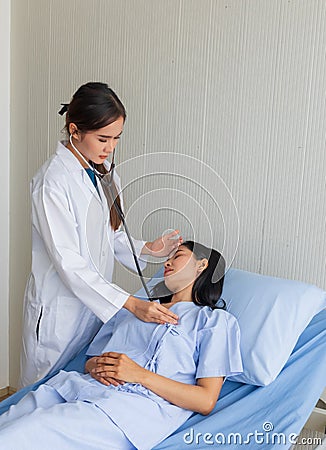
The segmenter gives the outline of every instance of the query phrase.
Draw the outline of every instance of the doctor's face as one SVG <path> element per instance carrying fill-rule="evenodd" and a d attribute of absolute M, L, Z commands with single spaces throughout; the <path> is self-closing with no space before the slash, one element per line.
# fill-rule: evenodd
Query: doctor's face
<path fill-rule="evenodd" d="M 85 158 L 97 164 L 102 164 L 113 151 L 116 146 L 123 131 L 124 121 L 123 117 L 119 117 L 116 121 L 102 128 L 84 133 L 77 133 L 73 134 L 73 140 L 75 145 Z"/>
<path fill-rule="evenodd" d="M 197 260 L 192 252 L 186 247 L 181 245 L 174 255 L 165 262 L 164 267 L 164 281 L 166 286 L 170 291 L 174 293 L 179 292 L 190 286 L 192 286 L 200 271 L 201 260 Z"/>

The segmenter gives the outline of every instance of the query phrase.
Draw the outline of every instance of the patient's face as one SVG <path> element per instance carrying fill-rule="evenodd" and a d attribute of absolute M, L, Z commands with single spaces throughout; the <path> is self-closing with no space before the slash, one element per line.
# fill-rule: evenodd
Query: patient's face
<path fill-rule="evenodd" d="M 195 280 L 198 275 L 198 269 L 200 262 L 195 258 L 193 253 L 186 247 L 181 245 L 176 253 L 170 258 L 165 262 L 164 278 L 165 284 L 169 290 L 175 293 L 181 291 L 187 287 L 192 286 Z"/>

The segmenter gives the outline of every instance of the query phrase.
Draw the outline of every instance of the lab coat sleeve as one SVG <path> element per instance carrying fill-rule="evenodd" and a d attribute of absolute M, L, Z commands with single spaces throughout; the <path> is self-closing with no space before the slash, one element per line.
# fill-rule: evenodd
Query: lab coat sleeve
<path fill-rule="evenodd" d="M 43 186 L 32 193 L 32 211 L 34 219 L 34 224 L 46 247 L 49 257 L 61 279 L 77 298 L 85 304 L 102 322 L 107 322 L 124 304 L 129 296 L 129 294 L 116 285 L 104 279 L 81 254 L 78 231 L 78 224 L 69 209 L 68 201 L 64 193 L 47 186 Z"/>
<path fill-rule="evenodd" d="M 122 264 L 133 271 L 137 271 L 136 265 L 134 261 L 130 244 L 127 236 L 125 232 L 121 230 L 117 230 L 114 234 L 114 253 L 117 260 Z M 147 256 L 141 255 L 141 251 L 147 241 L 137 240 L 132 238 L 138 260 L 141 270 L 145 269 L 147 262 Z"/>

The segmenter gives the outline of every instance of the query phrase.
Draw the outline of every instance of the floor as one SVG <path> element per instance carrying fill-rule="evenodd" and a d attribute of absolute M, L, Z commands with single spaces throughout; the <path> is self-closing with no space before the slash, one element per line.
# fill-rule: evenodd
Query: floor
<path fill-rule="evenodd" d="M 322 449 L 326 449 L 326 435 L 322 433 L 304 428 L 303 429 L 300 434 L 297 441 L 298 443 L 290 450 L 305 450 Z"/>
<path fill-rule="evenodd" d="M 4 395 L 0 395 L 0 401 L 4 400 L 9 397 L 15 393 L 15 390 L 11 388 L 9 388 L 9 393 L 3 394 Z M 6 391 L 8 392 L 8 389 L 5 390 L 5 389 L 2 391 Z"/>

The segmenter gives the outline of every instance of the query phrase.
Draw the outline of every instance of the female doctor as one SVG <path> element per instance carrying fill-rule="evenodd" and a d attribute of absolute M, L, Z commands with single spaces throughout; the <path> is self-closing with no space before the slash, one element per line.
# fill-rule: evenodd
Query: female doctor
<path fill-rule="evenodd" d="M 115 258 L 125 266 L 134 269 L 135 265 L 125 233 L 119 229 L 121 221 L 114 207 L 110 208 L 102 187 L 90 166 L 102 173 L 109 173 L 106 160 L 115 148 L 122 133 L 126 115 L 125 108 L 115 93 L 105 83 L 91 82 L 79 87 L 69 105 L 64 105 L 60 113 L 66 112 L 66 130 L 70 139 L 66 142 L 59 142 L 55 153 L 40 169 L 33 179 L 31 185 L 32 217 L 32 270 L 26 288 L 24 302 L 23 347 L 21 357 L 21 368 L 20 387 L 24 386 L 42 378 L 50 372 L 63 366 L 81 350 L 96 334 L 102 322 L 106 322 L 123 307 L 145 322 L 168 323 L 177 323 L 178 316 L 157 302 L 148 302 L 135 298 L 111 282 Z M 133 240 L 137 255 L 167 256 L 182 243 L 182 238 L 174 239 L 179 231 L 175 231 L 152 242 Z M 116 194 L 120 191 L 119 178 L 114 174 L 113 189 Z M 117 194 L 116 201 L 121 205 L 122 199 Z M 139 258 L 140 265 L 144 267 L 145 263 Z"/>

